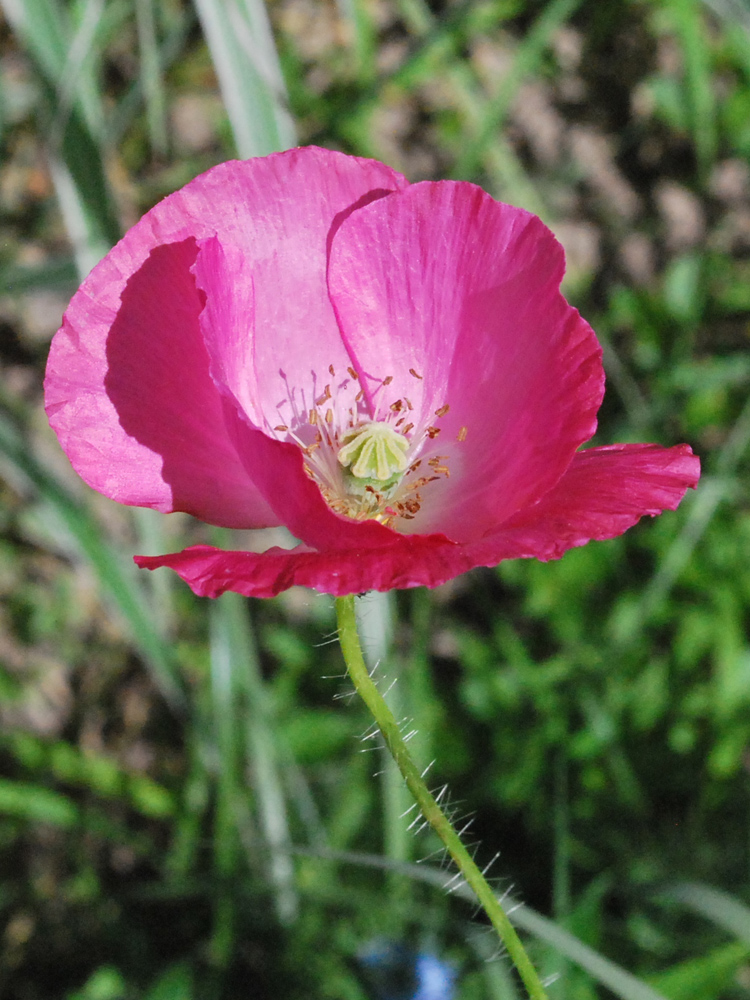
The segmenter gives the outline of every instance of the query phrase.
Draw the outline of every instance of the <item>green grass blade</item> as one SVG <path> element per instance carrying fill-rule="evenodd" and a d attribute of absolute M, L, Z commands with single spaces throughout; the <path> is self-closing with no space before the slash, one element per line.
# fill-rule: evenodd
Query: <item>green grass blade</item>
<path fill-rule="evenodd" d="M 86 125 L 93 136 L 101 137 L 104 114 L 91 69 L 104 9 L 104 0 L 86 0 L 82 7 L 79 23 L 68 43 L 63 65 L 59 67 L 55 76 L 47 78 L 55 84 L 55 119 L 52 131 L 63 132 L 67 116 L 78 99 L 85 110 Z"/>
<path fill-rule="evenodd" d="M 67 229 L 70 236 L 80 277 L 86 274 L 119 238 L 120 232 L 114 205 L 105 176 L 101 144 L 104 111 L 91 73 L 90 62 L 103 7 L 96 6 L 101 0 L 88 0 L 79 30 L 74 34 L 63 9 L 53 0 L 0 0 L 3 9 L 15 32 L 26 46 L 45 84 L 50 170 Z"/>
<path fill-rule="evenodd" d="M 72 30 L 66 10 L 55 0 L 1 0 L 2 9 L 14 32 L 24 44 L 41 74 L 56 91 L 65 76 L 71 46 Z M 80 87 L 79 92 L 84 119 L 89 130 L 96 133 L 97 125 L 105 118 L 95 87 Z"/>
<path fill-rule="evenodd" d="M 147 82 L 142 71 L 120 101 L 112 108 L 105 125 L 104 144 L 110 148 L 120 145 L 127 130 L 138 113 L 143 102 L 148 100 L 145 89 Z M 167 27 L 164 39 L 153 58 L 159 64 L 160 80 L 183 53 L 196 18 L 195 10 L 190 6 L 178 12 Z"/>
<path fill-rule="evenodd" d="M 153 0 L 136 0 L 136 14 L 140 60 L 140 79 L 146 106 L 146 117 L 150 142 L 154 153 L 166 157 L 168 145 L 168 137 L 165 90 L 161 66 L 161 59 L 157 37 L 155 10 Z"/>
<path fill-rule="evenodd" d="M 0 455 L 31 484 L 65 527 L 81 552 L 86 556 L 126 622 L 134 644 L 143 657 L 163 695 L 174 708 L 183 703 L 183 694 L 177 675 L 176 665 L 168 648 L 157 631 L 133 572 L 126 571 L 122 554 L 116 551 L 103 540 L 105 533 L 85 507 L 66 490 L 39 462 L 8 419 L 0 416 Z"/>
<path fill-rule="evenodd" d="M 287 106 L 286 93 L 266 10 L 261 0 L 196 0 L 196 7 L 215 68 L 239 155 L 243 158 L 265 155 L 295 145 L 295 131 Z"/>
<path fill-rule="evenodd" d="M 78 272 L 75 260 L 71 257 L 59 257 L 47 261 L 39 265 L 18 265 L 12 264 L 0 269 L 0 295 L 16 295 L 29 291 L 40 289 L 58 289 L 71 292 L 77 285 Z"/>
<path fill-rule="evenodd" d="M 693 138 L 700 175 L 706 179 L 716 158 L 718 143 L 718 136 L 710 46 L 710 33 L 707 29 L 704 10 L 700 0 L 670 0 L 666 12 L 680 40 L 685 68 L 685 84 Z"/>
<path fill-rule="evenodd" d="M 393 656 L 392 643 L 394 628 L 394 594 L 371 591 L 357 600 L 355 609 L 361 644 L 368 668 L 378 679 L 385 692 L 388 705 L 396 719 L 413 718 L 408 689 Z M 381 778 L 383 843 L 385 856 L 401 863 L 410 860 L 412 855 L 413 837 L 408 825 L 413 816 L 414 802 L 392 757 L 385 749 L 381 749 Z M 404 895 L 404 882 L 400 879 L 392 879 L 390 887 L 391 895 L 397 908 Z M 394 936 L 399 936 L 395 925 Z"/>
<path fill-rule="evenodd" d="M 351 36 L 353 40 L 353 50 L 357 79 L 362 86 L 374 81 L 376 74 L 376 65 L 375 60 L 377 49 L 377 37 L 369 7 L 363 0 L 339 0 L 339 6 L 351 28 Z"/>
<path fill-rule="evenodd" d="M 98 149 L 87 132 L 73 114 L 66 127 L 61 155 L 52 151 L 49 156 L 50 171 L 66 229 L 72 246 L 79 279 L 84 278 L 119 238 L 119 228 L 109 206 L 109 195 Z"/>
<path fill-rule="evenodd" d="M 750 944 L 750 908 L 735 897 L 723 891 L 710 886 L 694 882 L 685 882 L 666 887 L 657 894 L 657 899 L 678 902 L 721 927 L 746 944 Z"/>
<path fill-rule="evenodd" d="M 250 628 L 246 603 L 240 595 L 229 593 L 218 599 L 212 612 L 217 637 L 227 659 L 233 706 L 226 706 L 237 722 L 237 738 L 242 740 L 242 758 L 248 761 L 256 794 L 261 823 L 270 858 L 270 878 L 274 888 L 277 913 L 282 923 L 289 923 L 295 918 L 298 908 L 293 869 L 289 853 L 290 838 L 283 786 L 279 765 L 279 751 L 274 733 L 267 693 L 260 674 L 256 648 Z"/>
<path fill-rule="evenodd" d="M 233 686 L 233 651 L 231 637 L 226 620 L 225 606 L 220 599 L 209 604 L 211 701 L 217 771 L 216 780 L 216 801 L 213 836 L 213 857 L 216 881 L 214 900 L 214 922 L 211 945 L 212 961 L 223 970 L 229 965 L 234 948 L 236 929 L 236 899 L 233 881 L 239 869 L 240 846 L 239 829 L 245 796 L 242 781 L 242 762 Z"/>

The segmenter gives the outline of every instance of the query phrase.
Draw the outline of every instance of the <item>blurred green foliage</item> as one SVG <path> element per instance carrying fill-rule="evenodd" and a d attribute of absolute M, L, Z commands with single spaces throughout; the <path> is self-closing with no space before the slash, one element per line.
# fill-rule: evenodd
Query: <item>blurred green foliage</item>
<path fill-rule="evenodd" d="M 452 176 L 479 182 L 497 197 L 539 212 L 554 229 L 568 252 L 567 292 L 603 340 L 609 384 L 597 440 L 690 441 L 704 460 L 704 481 L 678 511 L 548 565 L 516 562 L 471 574 L 433 592 L 398 593 L 389 603 L 394 638 L 382 669 L 385 683 L 397 673 L 398 712 L 414 720 L 416 753 L 452 791 L 457 818 L 474 816 L 470 835 L 498 883 L 555 921 L 524 924 L 555 999 L 740 1000 L 750 994 L 750 710 L 748 446 L 750 442 L 750 10 L 743 0 L 338 0 L 195 0 L 2 0 L 0 34 L 0 594 L 0 995 L 11 1000 L 229 1000 L 246 996 L 362 1000 L 374 995 L 360 959 L 369 943 L 386 933 L 415 951 L 435 950 L 457 967 L 459 1000 L 513 1000 L 521 994 L 463 903 L 402 864 L 429 856 L 436 846 L 425 833 L 405 835 L 404 800 L 367 733 L 368 721 L 343 682 L 330 599 L 298 591 L 252 606 L 233 596 L 202 603 L 165 574 L 136 574 L 129 556 L 211 539 L 202 525 L 120 509 L 90 494 L 68 470 L 39 410 L 46 347 L 76 280 L 144 210 L 203 169 L 231 156 L 263 153 L 298 140 L 381 158 L 415 179 Z"/>

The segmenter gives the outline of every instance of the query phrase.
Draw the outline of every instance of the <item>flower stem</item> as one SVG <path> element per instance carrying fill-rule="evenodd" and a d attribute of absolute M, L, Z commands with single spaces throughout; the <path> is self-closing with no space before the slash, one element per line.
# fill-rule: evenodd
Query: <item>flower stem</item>
<path fill-rule="evenodd" d="M 491 888 L 460 839 L 456 831 L 428 789 L 405 744 L 396 721 L 368 671 L 363 657 L 356 625 L 354 595 L 336 598 L 336 610 L 340 643 L 349 675 L 357 691 L 371 712 L 400 771 L 425 818 L 442 841 L 466 882 L 472 889 L 499 936 L 518 972 L 531 1000 L 548 1000 L 542 984 L 516 932 Z"/>

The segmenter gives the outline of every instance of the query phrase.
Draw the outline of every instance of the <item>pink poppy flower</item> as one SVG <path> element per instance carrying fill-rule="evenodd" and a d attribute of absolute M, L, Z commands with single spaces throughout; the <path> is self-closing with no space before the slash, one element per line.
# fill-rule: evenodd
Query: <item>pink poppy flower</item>
<path fill-rule="evenodd" d="M 171 566 L 200 595 L 215 596 L 228 590 L 269 597 L 296 583 L 334 594 L 441 583 L 467 570 L 518 557 L 557 558 L 571 547 L 621 534 L 643 515 L 674 509 L 699 476 L 699 463 L 687 445 L 668 448 L 644 444 L 577 450 L 593 435 L 604 383 L 600 347 L 590 327 L 559 293 L 564 253 L 548 229 L 533 215 L 497 202 L 472 183 L 413 183 L 382 164 L 312 147 L 212 168 L 152 209 L 90 274 L 72 301 L 51 348 L 45 387 L 48 417 L 75 469 L 92 487 L 120 502 L 192 514 L 209 523 L 243 529 L 285 525 L 301 544 L 256 554 L 196 545 L 176 554 L 135 559 L 143 567 Z"/>

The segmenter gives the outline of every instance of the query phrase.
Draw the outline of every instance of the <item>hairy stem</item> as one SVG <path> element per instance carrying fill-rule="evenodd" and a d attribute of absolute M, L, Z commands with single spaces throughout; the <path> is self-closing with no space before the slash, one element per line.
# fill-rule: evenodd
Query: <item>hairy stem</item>
<path fill-rule="evenodd" d="M 361 649 L 355 618 L 355 599 L 352 595 L 335 599 L 340 643 L 349 675 L 357 691 L 371 712 L 382 734 L 386 744 L 421 812 L 442 841 L 466 882 L 472 889 L 499 936 L 518 972 L 531 1000 L 548 1000 L 542 984 L 516 932 L 491 888 L 460 839 L 456 831 L 428 789 L 403 740 L 397 722 L 368 672 Z"/>

